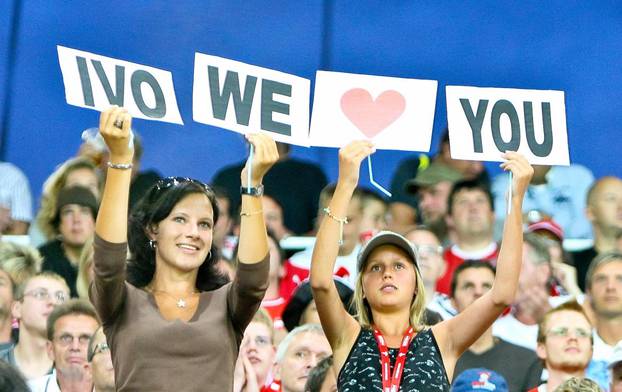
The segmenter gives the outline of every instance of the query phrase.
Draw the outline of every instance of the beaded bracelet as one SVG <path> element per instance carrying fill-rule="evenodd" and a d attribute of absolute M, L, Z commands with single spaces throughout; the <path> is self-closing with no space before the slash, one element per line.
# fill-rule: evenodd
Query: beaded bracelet
<path fill-rule="evenodd" d="M 133 167 L 133 163 L 121 163 L 117 164 L 109 161 L 108 160 L 107 165 L 110 168 L 122 170 L 127 170 L 132 168 Z"/>
<path fill-rule="evenodd" d="M 348 220 L 347 217 L 340 218 L 333 215 L 329 207 L 325 207 L 323 210 L 326 215 L 340 224 L 339 229 L 340 227 L 339 234 L 339 239 L 338 244 L 339 246 L 343 245 L 344 241 L 343 240 L 343 230 L 344 224 L 348 224 Z"/>

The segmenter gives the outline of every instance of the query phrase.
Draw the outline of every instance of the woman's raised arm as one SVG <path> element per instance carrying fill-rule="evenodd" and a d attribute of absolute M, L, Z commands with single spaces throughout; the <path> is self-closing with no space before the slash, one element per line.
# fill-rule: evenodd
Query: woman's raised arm
<path fill-rule="evenodd" d="M 99 129 L 110 151 L 110 164 L 108 169 L 102 198 L 97 218 L 95 231 L 98 236 L 111 243 L 127 243 L 127 232 L 129 193 L 131 178 L 131 168 L 134 151 L 130 144 L 131 125 L 132 119 L 124 108 L 113 107 L 101 113 Z"/>
<path fill-rule="evenodd" d="M 103 323 L 107 324 L 113 321 L 124 301 L 125 295 L 125 266 L 127 251 L 127 234 L 129 190 L 131 178 L 131 167 L 133 155 L 133 149 L 130 144 L 131 117 L 124 108 L 113 107 L 101 113 L 100 122 L 100 132 L 110 151 L 110 160 L 101 203 L 96 222 L 96 237 L 94 243 L 94 279 L 90 291 L 90 297 Z"/>
<path fill-rule="evenodd" d="M 266 229 L 262 207 L 261 197 L 243 194 L 241 199 L 241 217 L 238 254 L 239 263 L 250 264 L 261 262 L 268 253 L 268 246 Z M 241 180 L 242 188 L 260 189 L 264 176 L 277 160 L 279 156 L 274 140 L 265 134 L 247 134 L 246 138 L 255 150 L 252 157 L 247 163 L 241 174 Z M 249 184 L 248 170 L 252 171 Z"/>

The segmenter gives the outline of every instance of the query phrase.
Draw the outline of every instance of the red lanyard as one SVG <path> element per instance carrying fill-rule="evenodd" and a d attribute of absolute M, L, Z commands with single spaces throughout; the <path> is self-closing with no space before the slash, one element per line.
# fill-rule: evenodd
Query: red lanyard
<path fill-rule="evenodd" d="M 374 335 L 376 339 L 380 353 L 382 377 L 383 392 L 397 392 L 401 383 L 401 380 L 407 353 L 411 341 L 416 332 L 410 326 L 404 334 L 400 348 L 397 356 L 392 375 L 390 373 L 390 359 L 388 349 L 384 338 L 378 329 L 374 328 Z"/>

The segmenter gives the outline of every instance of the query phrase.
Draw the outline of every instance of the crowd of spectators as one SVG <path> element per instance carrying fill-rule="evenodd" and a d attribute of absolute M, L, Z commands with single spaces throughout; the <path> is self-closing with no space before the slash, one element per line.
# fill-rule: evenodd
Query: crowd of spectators
<path fill-rule="evenodd" d="M 587 168 L 577 165 L 566 167 L 537 166 L 525 198 L 523 255 L 516 300 L 458 360 L 452 382 L 453 391 L 478 390 L 541 391 L 589 390 L 622 391 L 622 179 L 611 176 L 595 179 Z M 105 152 L 85 142 L 76 156 L 61 162 L 45 182 L 35 214 L 26 176 L 10 163 L 0 162 L 0 360 L 0 389 L 19 391 L 114 391 L 115 370 L 99 318 L 89 301 L 88 288 L 93 278 L 93 240 L 105 173 Z M 493 287 L 500 246 L 500 228 L 506 215 L 507 174 L 490 177 L 480 162 L 451 160 L 448 138 L 443 138 L 437 155 L 412 157 L 401 163 L 392 182 L 393 198 L 387 199 L 370 189 L 357 187 L 350 202 L 334 269 L 335 283 L 344 306 L 354 314 L 352 300 L 357 278 L 357 257 L 365 242 L 375 233 L 388 228 L 405 236 L 417 251 L 419 271 L 427 293 L 425 323 L 431 325 L 454 317 Z M 270 281 L 260 308 L 243 334 L 233 380 L 234 391 L 336 391 L 337 374 L 333 371 L 331 348 L 320 325 L 309 282 L 314 235 L 335 190 L 317 165 L 291 158 L 288 146 L 279 145 L 280 158 L 264 179 L 263 214 L 269 234 Z M 240 209 L 240 164 L 217 172 L 212 185 L 221 212 L 213 230 L 213 242 L 218 251 L 218 268 L 231 279 L 235 278 Z M 138 138 L 129 204 L 134 205 L 160 177 L 156 171 L 139 172 L 142 149 Z M 287 245 L 292 238 L 305 237 L 304 246 Z M 578 238 L 589 245 L 576 246 Z"/>

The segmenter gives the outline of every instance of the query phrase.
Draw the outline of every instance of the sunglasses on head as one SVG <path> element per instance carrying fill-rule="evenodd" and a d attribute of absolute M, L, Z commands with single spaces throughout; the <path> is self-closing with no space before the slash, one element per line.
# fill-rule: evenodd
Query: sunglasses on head
<path fill-rule="evenodd" d="M 204 183 L 200 181 L 186 177 L 168 177 L 160 179 L 156 182 L 155 186 L 158 191 L 169 188 L 178 186 L 183 184 L 192 183 L 196 184 L 200 186 L 207 191 L 210 191 L 210 188 Z"/>

